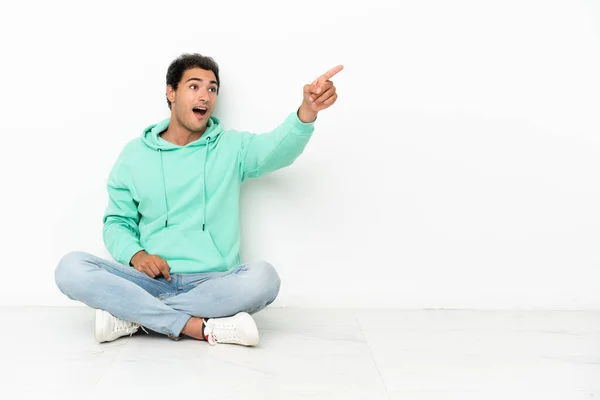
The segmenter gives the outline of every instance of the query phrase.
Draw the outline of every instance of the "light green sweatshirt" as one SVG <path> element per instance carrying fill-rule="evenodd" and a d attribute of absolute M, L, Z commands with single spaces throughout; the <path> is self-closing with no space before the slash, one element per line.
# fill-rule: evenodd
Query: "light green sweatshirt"
<path fill-rule="evenodd" d="M 248 178 L 255 178 L 292 164 L 303 151 L 314 130 L 314 123 L 303 123 L 293 112 L 273 131 L 261 134 L 222 129 L 219 119 L 211 117 L 206 131 L 199 139 L 184 146 L 179 146 L 163 140 L 159 134 L 167 129 L 170 119 L 148 127 L 140 138 L 130 141 L 123 149 L 111 171 L 107 185 L 109 201 L 104 218 L 103 240 L 110 254 L 120 263 L 129 265 L 133 255 L 141 250 L 163 257 L 170 266 L 171 273 L 191 273 L 217 271 L 225 271 L 240 264 L 239 196 L 241 183 Z"/>

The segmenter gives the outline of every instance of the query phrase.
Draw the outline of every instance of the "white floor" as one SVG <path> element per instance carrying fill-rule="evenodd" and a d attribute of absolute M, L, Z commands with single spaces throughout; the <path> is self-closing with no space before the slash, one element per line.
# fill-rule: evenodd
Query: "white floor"
<path fill-rule="evenodd" d="M 223 345 L 213 346 L 188 339 L 177 342 L 155 335 L 138 335 L 99 345 L 93 339 L 93 311 L 84 307 L 44 308 L 0 308 L 2 336 L 0 343 L 0 385 L 3 399 L 274 399 L 377 399 L 452 400 L 531 399 L 555 400 L 600 399 L 600 312 L 510 312 L 353 310 L 307 310 L 270 308 L 255 316 L 261 331 L 261 344 L 255 348 Z"/>

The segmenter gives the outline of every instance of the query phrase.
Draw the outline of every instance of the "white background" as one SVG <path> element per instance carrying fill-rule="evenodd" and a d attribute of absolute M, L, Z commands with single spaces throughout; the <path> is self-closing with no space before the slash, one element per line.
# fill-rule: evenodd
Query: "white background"
<path fill-rule="evenodd" d="M 2 149 L 1 157 L 2 265 L 4 273 L 0 304 L 55 305 L 72 304 L 55 288 L 53 274 L 56 263 L 69 250 L 83 250 L 108 257 L 101 236 L 106 177 L 122 146 L 149 125 L 169 115 L 164 95 L 167 65 L 182 52 L 199 52 L 214 57 L 221 66 L 222 89 L 216 114 L 226 127 L 261 132 L 273 128 L 300 105 L 302 86 L 338 63 L 346 67 L 335 79 L 340 97 L 335 106 L 320 114 L 315 134 L 305 152 L 292 167 L 244 185 L 242 203 L 243 259 L 266 259 L 277 267 L 284 282 L 276 305 L 310 307 L 365 307 L 507 309 L 599 309 L 600 303 L 600 4 L 596 1 L 307 1 L 234 1 L 11 2 L 0 5 Z"/>

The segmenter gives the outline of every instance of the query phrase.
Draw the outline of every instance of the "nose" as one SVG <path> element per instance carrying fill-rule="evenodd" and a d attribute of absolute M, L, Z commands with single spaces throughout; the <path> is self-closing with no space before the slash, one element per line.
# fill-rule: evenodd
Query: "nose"
<path fill-rule="evenodd" d="M 198 90 L 198 100 L 202 100 L 208 102 L 209 96 L 208 90 L 206 88 L 202 87 Z"/>

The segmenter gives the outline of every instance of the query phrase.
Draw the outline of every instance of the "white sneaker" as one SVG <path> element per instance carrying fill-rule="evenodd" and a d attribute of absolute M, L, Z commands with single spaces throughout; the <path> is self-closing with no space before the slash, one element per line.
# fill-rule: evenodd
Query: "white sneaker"
<path fill-rule="evenodd" d="M 138 331 L 139 325 L 120 319 L 103 310 L 98 309 L 96 310 L 95 331 L 95 336 L 97 341 L 102 343 L 103 342 L 113 341 L 123 336 L 132 335 Z"/>
<path fill-rule="evenodd" d="M 245 346 L 254 346 L 258 344 L 259 340 L 259 333 L 255 322 L 251 316 L 245 312 L 241 312 L 231 317 L 217 318 L 212 318 L 207 320 L 204 330 L 205 338 L 212 346 L 218 343 L 229 344 L 237 344 Z"/>

